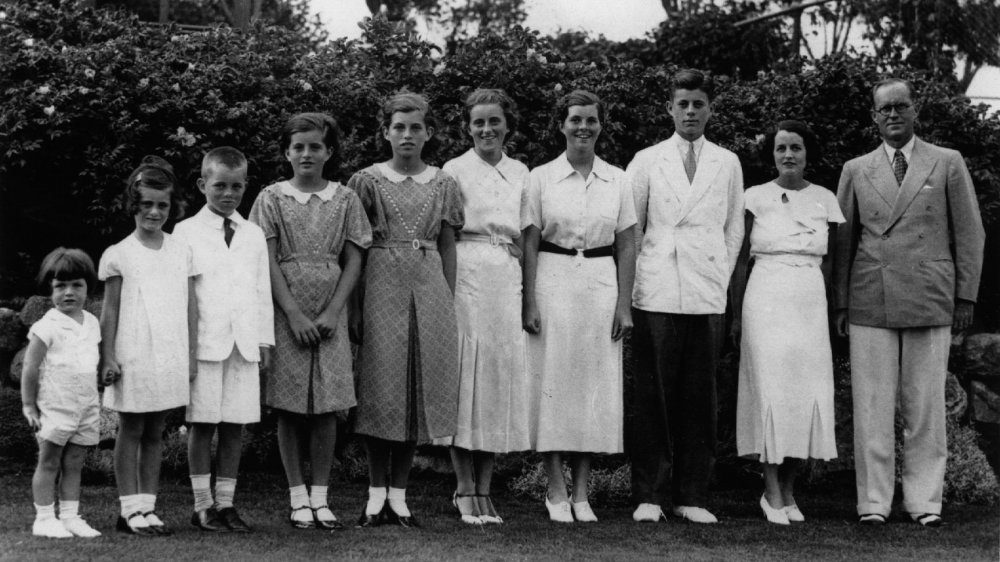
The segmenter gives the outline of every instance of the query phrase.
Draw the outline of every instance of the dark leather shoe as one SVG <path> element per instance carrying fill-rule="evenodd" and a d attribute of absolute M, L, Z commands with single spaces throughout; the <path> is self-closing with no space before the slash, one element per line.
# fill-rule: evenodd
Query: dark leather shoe
<path fill-rule="evenodd" d="M 363 511 L 357 522 L 356 527 L 359 528 L 371 528 L 379 526 L 381 524 L 382 514 L 373 515 L 369 515 Z"/>
<path fill-rule="evenodd" d="M 193 512 L 191 518 L 191 524 L 197 527 L 203 531 L 212 532 L 229 532 L 229 527 L 220 519 L 218 514 L 214 508 L 207 509 Z"/>
<path fill-rule="evenodd" d="M 116 530 L 118 531 L 141 536 L 155 536 L 158 534 L 153 529 L 147 526 L 143 527 L 133 527 L 128 524 L 128 522 L 137 517 L 145 520 L 145 519 L 142 513 L 137 511 L 128 515 L 128 517 L 119 516 L 116 523 Z"/>
<path fill-rule="evenodd" d="M 399 525 L 406 528 L 420 528 L 420 525 L 413 515 L 407 516 L 400 516 L 391 509 L 387 502 L 380 515 L 382 519 L 383 523 L 390 524 Z"/>
<path fill-rule="evenodd" d="M 161 521 L 161 524 L 150 524 L 149 528 L 153 530 L 155 535 L 164 536 L 171 536 L 174 534 L 172 529 L 171 529 L 162 523 L 162 519 L 155 512 L 151 511 L 143 514 L 148 523 L 148 515 L 154 515 L 155 518 Z"/>
<path fill-rule="evenodd" d="M 325 505 L 319 508 L 312 508 L 313 515 L 316 527 L 325 530 L 337 531 L 344 530 L 344 525 L 339 520 L 335 519 L 330 520 L 326 519 L 321 519 L 318 512 L 322 509 L 329 511 L 329 507 Z"/>
<path fill-rule="evenodd" d="M 217 510 L 218 519 L 231 531 L 239 533 L 248 533 L 252 532 L 252 528 L 244 521 L 240 517 L 233 506 Z"/>

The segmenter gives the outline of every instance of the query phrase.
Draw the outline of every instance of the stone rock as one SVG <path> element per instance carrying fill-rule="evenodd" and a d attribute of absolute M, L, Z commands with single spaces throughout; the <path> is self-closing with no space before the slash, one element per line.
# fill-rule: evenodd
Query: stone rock
<path fill-rule="evenodd" d="M 24 344 L 25 330 L 17 312 L 8 308 L 0 308 L 0 350 L 10 351 L 12 352 L 16 350 Z"/>
<path fill-rule="evenodd" d="M 991 379 L 995 381 L 1000 380 L 1000 334 L 988 333 L 981 333 L 966 337 L 962 347 L 962 366 L 965 376 L 985 380 Z"/>
<path fill-rule="evenodd" d="M 947 416 L 954 421 L 962 421 L 968 409 L 968 398 L 958 379 L 952 372 L 947 373 L 945 390 L 946 410 Z"/>
<path fill-rule="evenodd" d="M 26 345 L 17 352 L 11 362 L 9 371 L 11 384 L 13 382 L 14 387 L 19 389 L 24 360 L 27 348 Z"/>
<path fill-rule="evenodd" d="M 979 381 L 973 381 L 971 384 L 972 406 L 972 416 L 975 421 L 983 423 L 990 423 L 995 424 L 1000 423 L 1000 396 L 994 392 L 985 384 Z"/>
<path fill-rule="evenodd" d="M 44 315 L 53 305 L 50 298 L 46 296 L 35 295 L 28 299 L 19 314 L 20 320 L 27 329 L 44 316 Z"/>

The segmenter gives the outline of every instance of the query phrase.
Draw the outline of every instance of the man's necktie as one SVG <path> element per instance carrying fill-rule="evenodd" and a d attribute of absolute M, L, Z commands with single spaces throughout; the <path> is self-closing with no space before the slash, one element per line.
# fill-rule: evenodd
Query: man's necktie
<path fill-rule="evenodd" d="M 689 149 L 684 164 L 685 170 L 690 183 L 692 183 L 695 176 L 697 164 L 693 142 L 689 144 Z"/>
<path fill-rule="evenodd" d="M 894 174 L 898 184 L 901 185 L 905 176 L 907 169 L 907 162 L 901 150 L 897 150 L 894 156 L 892 165 Z"/>
<path fill-rule="evenodd" d="M 224 238 L 228 248 L 230 245 L 232 240 L 235 232 L 232 226 L 232 220 L 228 218 L 224 218 L 223 228 L 224 232 Z"/>

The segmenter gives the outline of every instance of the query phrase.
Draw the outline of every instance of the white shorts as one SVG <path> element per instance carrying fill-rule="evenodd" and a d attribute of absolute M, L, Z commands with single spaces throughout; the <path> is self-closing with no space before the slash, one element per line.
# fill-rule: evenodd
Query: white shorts
<path fill-rule="evenodd" d="M 93 446 L 98 444 L 100 439 L 100 404 L 95 392 L 93 397 L 78 400 L 54 399 L 40 389 L 38 400 L 41 427 L 36 435 L 37 439 L 48 441 L 60 446 L 70 443 L 82 446 Z"/>
<path fill-rule="evenodd" d="M 190 387 L 190 401 L 186 411 L 186 422 L 216 424 L 221 422 L 237 424 L 257 423 L 261 419 L 259 370 L 258 363 L 246 361 L 235 347 L 230 356 L 225 361 L 197 361 L 197 375 Z"/>

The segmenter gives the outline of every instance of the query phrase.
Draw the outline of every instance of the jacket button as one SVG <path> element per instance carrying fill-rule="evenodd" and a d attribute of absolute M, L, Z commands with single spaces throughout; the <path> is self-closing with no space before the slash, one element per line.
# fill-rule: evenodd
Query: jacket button
<path fill-rule="evenodd" d="M 890 235 L 884 234 L 880 237 L 884 240 L 888 239 Z"/>

